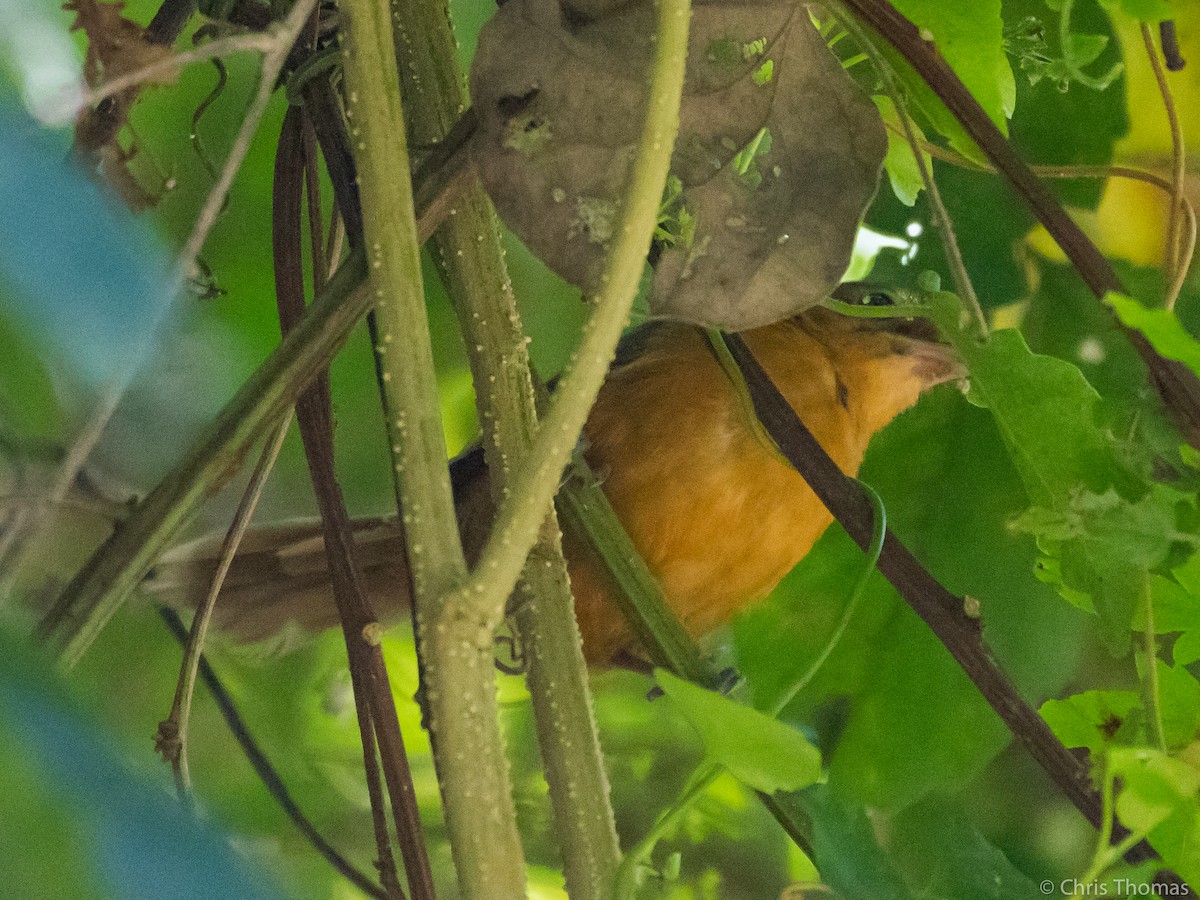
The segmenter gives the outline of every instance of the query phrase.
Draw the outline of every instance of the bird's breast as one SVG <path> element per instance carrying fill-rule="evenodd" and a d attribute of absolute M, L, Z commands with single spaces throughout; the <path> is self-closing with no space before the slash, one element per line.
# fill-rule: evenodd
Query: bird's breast
<path fill-rule="evenodd" d="M 641 358 L 611 373 L 587 424 L 589 462 L 602 478 L 604 491 L 633 541 L 662 586 L 667 602 L 693 634 L 702 634 L 728 621 L 743 606 L 766 595 L 809 549 L 833 519 L 801 477 L 755 435 L 745 410 L 703 338 L 693 329 L 668 332 L 665 346 L 651 346 Z M 838 380 L 821 347 L 802 333 L 785 325 L 746 333 L 747 341 L 818 439 L 845 470 L 856 471 L 863 452 L 839 395 Z M 578 561 L 572 567 L 572 583 L 587 656 L 594 662 L 605 662 L 629 641 L 629 633 L 608 599 L 606 579 Z"/>

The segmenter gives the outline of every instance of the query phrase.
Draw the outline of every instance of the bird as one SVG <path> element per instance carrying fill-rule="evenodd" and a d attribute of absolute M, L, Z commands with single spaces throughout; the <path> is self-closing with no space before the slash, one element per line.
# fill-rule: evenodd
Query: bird
<path fill-rule="evenodd" d="M 735 614 L 765 597 L 808 552 L 834 519 L 804 480 L 761 436 L 702 329 L 685 323 L 653 321 L 626 334 L 588 418 L 580 445 L 613 509 L 661 587 L 667 604 L 693 636 L 702 636 L 729 622 Z M 810 430 L 845 474 L 856 475 L 871 438 L 933 386 L 963 378 L 964 369 L 927 319 L 849 317 L 818 305 L 782 321 L 741 333 L 744 341 Z M 337 624 L 319 521 L 297 521 L 249 530 L 222 587 L 218 608 L 218 626 L 247 641 L 270 637 L 290 622 L 309 632 Z M 577 536 L 566 534 L 564 546 L 586 661 L 599 669 L 645 658 L 611 595 L 611 582 Z M 394 519 L 356 519 L 354 531 L 369 594 L 384 621 L 399 620 L 408 605 L 402 534 Z M 143 585 L 155 599 L 177 607 L 195 606 L 210 586 L 221 540 L 213 536 L 182 544 L 162 557 Z M 494 511 L 483 452 L 477 445 L 450 462 L 456 509 L 468 561 L 481 552 Z M 865 305 L 889 305 L 887 292 L 851 289 L 842 293 Z"/>

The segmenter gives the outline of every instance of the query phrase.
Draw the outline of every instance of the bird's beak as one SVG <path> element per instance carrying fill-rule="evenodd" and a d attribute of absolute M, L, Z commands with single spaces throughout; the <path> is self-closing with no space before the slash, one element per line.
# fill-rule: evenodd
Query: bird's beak
<path fill-rule="evenodd" d="M 922 390 L 926 390 L 940 384 L 964 378 L 968 373 L 966 368 L 953 349 L 949 345 L 934 341 L 918 339 L 914 341 L 908 354 L 913 359 L 913 374 L 922 381 Z"/>
<path fill-rule="evenodd" d="M 921 382 L 923 392 L 937 385 L 967 377 L 967 369 L 951 346 L 942 341 L 938 329 L 931 320 L 921 317 L 916 317 L 909 319 L 883 319 L 869 320 L 877 323 L 880 328 L 908 340 L 908 347 L 903 354 L 912 361 L 912 372 Z"/>

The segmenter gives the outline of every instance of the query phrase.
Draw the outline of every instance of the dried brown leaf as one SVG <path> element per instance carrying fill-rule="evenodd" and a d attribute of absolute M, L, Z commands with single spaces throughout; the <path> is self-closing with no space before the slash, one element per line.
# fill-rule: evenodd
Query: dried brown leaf
<path fill-rule="evenodd" d="M 846 75 L 813 26 L 803 5 L 792 3 L 743 4 L 700 0 L 694 7 L 680 132 L 671 163 L 677 194 L 663 207 L 666 244 L 657 265 L 650 304 L 654 314 L 738 330 L 773 322 L 820 302 L 838 282 L 849 263 L 856 228 L 876 189 L 887 140 L 876 109 Z M 555 272 L 588 291 L 596 286 L 644 116 L 646 77 L 653 51 L 653 6 L 648 0 L 620 4 L 599 0 L 508 0 L 482 33 L 470 82 L 480 124 L 476 153 L 483 180 L 507 225 Z"/>
<path fill-rule="evenodd" d="M 167 58 L 171 51 L 169 46 L 148 41 L 143 27 L 123 16 L 124 2 L 98 2 L 94 0 L 71 0 L 63 5 L 63 9 L 77 14 L 70 30 L 83 30 L 89 39 L 85 61 L 85 77 L 90 87 L 96 87 L 104 79 L 110 80 L 140 70 Z M 175 72 L 167 72 L 148 80 L 153 83 L 168 84 L 175 80 Z"/>
<path fill-rule="evenodd" d="M 120 196 L 131 210 L 140 211 L 157 204 L 157 197 L 143 186 L 128 164 L 139 150 L 135 139 L 127 150 L 121 145 L 120 134 L 128 124 L 129 111 L 146 83 L 165 84 L 175 81 L 176 71 L 168 70 L 139 84 L 132 86 L 81 112 L 76 121 L 75 140 L 78 159 L 82 160 Z M 122 15 L 124 2 L 98 2 L 94 0 L 70 0 L 63 4 L 63 9 L 76 14 L 70 30 L 82 30 L 88 39 L 83 76 L 90 87 L 96 87 L 107 81 L 138 71 L 169 57 L 170 46 L 147 41 L 145 29 Z"/>

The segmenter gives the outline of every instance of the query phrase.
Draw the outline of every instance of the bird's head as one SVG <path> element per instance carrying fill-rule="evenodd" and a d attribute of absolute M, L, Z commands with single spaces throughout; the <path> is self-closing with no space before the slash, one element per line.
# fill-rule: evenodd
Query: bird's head
<path fill-rule="evenodd" d="M 951 347 L 941 341 L 934 323 L 924 318 L 868 318 L 841 314 L 822 307 L 813 307 L 793 320 L 799 327 L 820 344 L 832 363 L 845 390 L 847 407 L 853 410 L 861 425 L 873 433 L 914 404 L 922 392 L 937 385 L 964 377 L 967 371 Z M 892 304 L 891 294 L 864 288 L 854 301 L 856 305 L 883 306 Z"/>

